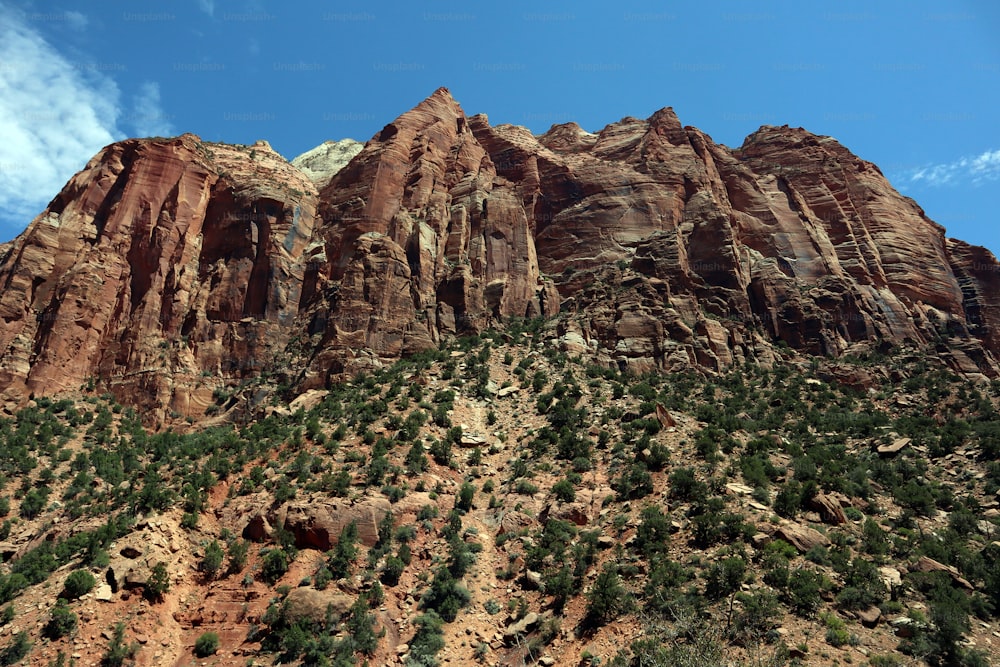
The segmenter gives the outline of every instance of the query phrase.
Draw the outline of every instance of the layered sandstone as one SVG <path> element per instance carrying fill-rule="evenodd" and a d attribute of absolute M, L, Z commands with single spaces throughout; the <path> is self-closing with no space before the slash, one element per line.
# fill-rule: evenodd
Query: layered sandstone
<path fill-rule="evenodd" d="M 486 115 L 470 116 L 442 89 L 380 130 L 366 145 L 325 143 L 289 164 L 262 142 L 250 147 L 207 144 L 188 134 L 172 140 L 130 140 L 107 147 L 78 174 L 18 239 L 0 249 L 0 386 L 12 396 L 72 389 L 96 377 L 125 399 L 202 415 L 215 388 L 273 371 L 299 391 L 320 387 L 333 377 L 437 345 L 444 337 L 476 332 L 518 318 L 556 315 L 563 348 L 633 371 L 691 367 L 718 369 L 746 361 L 769 362 L 782 342 L 803 353 L 838 356 L 860 345 L 934 345 L 956 370 L 996 376 L 1000 346 L 1000 265 L 989 251 L 952 240 L 913 201 L 897 193 L 877 169 L 829 138 L 790 127 L 762 127 L 735 150 L 718 144 L 698 129 L 683 126 L 669 107 L 644 120 L 628 117 L 592 134 L 569 122 L 536 137 L 523 127 L 490 124 Z"/>
<path fill-rule="evenodd" d="M 216 379 L 256 377 L 280 349 L 298 311 L 304 251 L 312 237 L 318 196 L 311 182 L 261 141 L 251 147 L 208 144 L 190 134 L 170 140 L 129 140 L 106 147 L 80 172 L 0 257 L 0 385 L 9 396 L 77 389 L 91 378 L 101 378 L 121 397 L 158 411 L 202 414 L 211 401 Z"/>

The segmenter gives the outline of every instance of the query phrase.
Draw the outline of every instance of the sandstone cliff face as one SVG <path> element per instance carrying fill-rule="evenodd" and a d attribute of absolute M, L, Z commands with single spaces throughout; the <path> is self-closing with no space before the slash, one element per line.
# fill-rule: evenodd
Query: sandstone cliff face
<path fill-rule="evenodd" d="M 203 143 L 190 134 L 168 141 L 132 140 L 109 146 L 91 161 L 18 239 L 0 249 L 0 386 L 12 395 L 70 389 L 98 376 L 123 398 L 200 416 L 218 384 L 252 377 L 282 361 L 284 378 L 302 390 L 323 385 L 330 377 L 433 346 L 446 336 L 475 332 L 513 317 L 560 316 L 558 327 L 564 349 L 637 371 L 691 366 L 718 369 L 738 362 L 772 360 L 778 341 L 809 354 L 840 355 L 856 344 L 930 344 L 962 371 L 996 376 L 1000 351 L 1000 265 L 988 251 L 947 238 L 913 201 L 896 193 L 878 170 L 830 138 L 787 127 L 762 127 L 735 150 L 719 145 L 695 128 L 683 126 L 669 107 L 644 120 L 627 117 L 592 135 L 571 122 L 535 137 L 523 127 L 491 126 L 485 115 L 468 117 L 444 88 L 385 127 L 364 146 L 326 144 L 290 165 L 263 143 L 245 148 Z"/>
<path fill-rule="evenodd" d="M 263 143 L 245 148 L 203 143 L 191 134 L 168 141 L 130 140 L 109 146 L 94 158 L 7 249 L 0 262 L 0 385 L 8 394 L 49 393 L 77 388 L 91 377 L 104 379 L 119 396 L 155 409 L 202 414 L 211 401 L 212 387 L 202 376 L 240 378 L 258 374 L 292 323 L 299 306 L 303 252 L 311 236 L 318 196 L 311 182 Z"/>

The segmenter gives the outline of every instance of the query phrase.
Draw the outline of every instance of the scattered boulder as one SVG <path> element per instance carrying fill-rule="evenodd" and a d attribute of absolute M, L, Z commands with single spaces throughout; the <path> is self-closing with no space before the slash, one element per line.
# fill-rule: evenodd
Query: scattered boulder
<path fill-rule="evenodd" d="M 352 597 L 334 590 L 319 590 L 309 587 L 301 587 L 292 590 L 284 600 L 284 611 L 285 617 L 290 624 L 300 621 L 322 624 L 326 619 L 327 609 L 330 608 L 337 619 L 346 615 L 354 601 Z"/>
<path fill-rule="evenodd" d="M 656 405 L 656 417 L 662 428 L 676 427 L 677 422 L 662 404 L 658 403 Z"/>
<path fill-rule="evenodd" d="M 910 438 L 898 438 L 890 444 L 884 445 L 879 445 L 876 450 L 879 455 L 887 457 L 889 456 L 893 456 L 912 443 Z"/>
<path fill-rule="evenodd" d="M 485 437 L 481 435 L 472 433 L 463 433 L 460 440 L 460 447 L 467 448 L 486 447 L 488 443 Z"/>
<path fill-rule="evenodd" d="M 498 535 L 503 535 L 508 533 L 515 534 L 521 529 L 530 526 L 534 523 L 534 519 L 530 516 L 521 512 L 515 511 L 511 511 L 503 514 L 500 520 L 500 525 L 498 531 Z"/>
<path fill-rule="evenodd" d="M 910 572 L 945 572 L 951 577 L 954 583 L 969 591 L 974 589 L 973 585 L 961 575 L 955 567 L 945 565 L 937 561 L 926 556 L 921 556 L 919 560 L 914 564 L 910 566 Z"/>
<path fill-rule="evenodd" d="M 902 585 L 902 580 L 901 573 L 895 568 L 887 566 L 883 566 L 878 568 L 881 580 L 889 591 Z"/>
<path fill-rule="evenodd" d="M 804 553 L 817 546 L 828 546 L 830 543 L 829 539 L 821 533 L 807 526 L 787 521 L 779 525 L 775 531 L 774 536 L 791 544 L 800 552 Z"/>
<path fill-rule="evenodd" d="M 359 541 L 370 548 L 378 541 L 378 524 L 390 510 L 390 502 L 384 498 L 363 498 L 353 503 L 338 499 L 316 498 L 289 502 L 279 514 L 284 514 L 283 527 L 295 536 L 295 545 L 300 548 L 311 548 L 326 552 L 335 545 L 343 528 L 353 521 L 357 525 Z"/>
<path fill-rule="evenodd" d="M 530 612 L 523 617 L 505 628 L 503 635 L 505 643 L 510 646 L 516 643 L 518 637 L 526 634 L 532 630 L 539 624 L 541 617 L 536 612 Z"/>
<path fill-rule="evenodd" d="M 820 493 L 815 495 L 810 502 L 810 507 L 817 512 L 823 522 L 836 525 L 846 523 L 847 519 L 840 503 L 834 496 Z"/>
<path fill-rule="evenodd" d="M 877 626 L 881 618 L 881 611 L 878 606 L 873 606 L 867 609 L 857 612 L 857 616 L 864 627 L 873 628 Z"/>

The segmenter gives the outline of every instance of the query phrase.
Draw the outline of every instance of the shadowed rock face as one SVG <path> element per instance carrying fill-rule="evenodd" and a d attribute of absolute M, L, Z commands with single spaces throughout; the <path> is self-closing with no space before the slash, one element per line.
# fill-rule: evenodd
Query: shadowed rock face
<path fill-rule="evenodd" d="M 277 366 L 302 389 L 324 385 L 330 376 L 437 345 L 442 336 L 475 332 L 513 317 L 563 314 L 558 325 L 564 347 L 635 371 L 696 365 L 714 370 L 749 359 L 767 363 L 778 340 L 809 354 L 840 355 L 856 344 L 948 343 L 937 348 L 961 371 L 996 375 L 1000 350 L 1000 266 L 990 252 L 950 239 L 913 201 L 896 193 L 875 166 L 856 157 L 834 140 L 789 127 L 762 127 L 735 150 L 719 145 L 695 128 L 683 127 L 669 107 L 644 120 L 625 118 L 592 135 L 571 122 L 539 135 L 465 114 L 444 88 L 385 127 L 341 170 L 313 181 L 260 142 L 252 147 L 207 144 L 188 134 L 172 140 L 129 140 L 105 148 L 76 176 L 17 240 L 0 247 L 0 387 L 11 396 L 73 389 L 96 376 L 127 401 L 201 416 L 220 380 L 248 379 Z"/>

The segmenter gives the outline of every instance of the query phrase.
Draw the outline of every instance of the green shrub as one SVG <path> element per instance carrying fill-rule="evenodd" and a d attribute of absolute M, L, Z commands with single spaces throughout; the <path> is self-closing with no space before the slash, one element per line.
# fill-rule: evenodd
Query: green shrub
<path fill-rule="evenodd" d="M 27 632 L 22 631 L 16 634 L 12 642 L 0 650 L 0 665 L 14 665 L 23 659 L 29 653 L 31 646 L 31 642 Z"/>
<path fill-rule="evenodd" d="M 215 654 L 219 647 L 219 636 L 214 632 L 206 632 L 199 636 L 194 645 L 194 652 L 197 657 L 208 657 Z"/>
<path fill-rule="evenodd" d="M 261 575 L 263 579 L 269 583 L 273 584 L 283 576 L 288 570 L 289 561 L 288 556 L 282 548 L 274 548 L 266 551 L 263 555 L 261 561 Z"/>
<path fill-rule="evenodd" d="M 77 629 L 77 615 L 70 610 L 65 599 L 60 598 L 50 613 L 50 617 L 43 630 L 43 634 L 51 639 L 56 640 L 71 634 Z"/>
<path fill-rule="evenodd" d="M 857 638 L 852 635 L 847 629 L 843 620 L 831 613 L 820 616 L 826 627 L 826 633 L 825 638 L 828 643 L 835 647 L 839 647 L 849 643 L 857 643 Z"/>
<path fill-rule="evenodd" d="M 617 568 L 614 564 L 607 563 L 598 575 L 593 585 L 587 594 L 587 604 L 585 616 L 583 623 L 587 627 L 595 628 L 600 627 L 620 616 L 631 608 L 631 599 L 627 590 L 621 582 Z"/>
<path fill-rule="evenodd" d="M 223 549 L 217 540 L 213 539 L 211 543 L 206 546 L 204 555 L 199 565 L 200 569 L 208 579 L 213 579 L 220 569 L 224 558 Z"/>
<path fill-rule="evenodd" d="M 439 664 L 435 656 L 445 646 L 442 627 L 444 620 L 433 611 L 428 611 L 412 621 L 417 630 L 409 643 L 409 656 L 406 663 L 408 667 L 435 667 Z"/>
<path fill-rule="evenodd" d="M 784 595 L 784 599 L 794 613 L 804 617 L 811 617 L 819 608 L 822 603 L 822 595 L 824 580 L 822 575 L 811 570 L 803 569 L 797 569 L 788 576 L 787 590 Z"/>
<path fill-rule="evenodd" d="M 60 596 L 69 599 L 77 599 L 90 591 L 96 583 L 94 576 L 90 572 L 83 570 L 75 570 L 69 575 L 65 581 L 63 590 Z"/>
<path fill-rule="evenodd" d="M 229 561 L 228 568 L 228 572 L 233 574 L 241 572 L 245 566 L 247 561 L 249 548 L 249 543 L 242 539 L 232 539 L 227 546 L 227 553 Z"/>
<path fill-rule="evenodd" d="M 555 483 L 552 488 L 552 492 L 559 501 L 564 502 L 574 502 L 576 495 L 574 485 L 567 479 L 563 479 Z"/>
<path fill-rule="evenodd" d="M 169 576 L 165 563 L 160 562 L 153 567 L 144 589 L 144 595 L 149 599 L 155 601 L 161 600 L 170 587 Z"/>
<path fill-rule="evenodd" d="M 461 485 L 457 500 L 456 498 L 455 508 L 462 513 L 465 513 L 472 509 L 472 504 L 475 491 L 475 487 L 470 483 L 466 482 Z"/>
<path fill-rule="evenodd" d="M 138 644 L 126 644 L 124 640 L 124 635 L 126 627 L 124 623 L 116 623 L 109 646 L 103 658 L 102 663 L 105 667 L 120 667 L 126 663 L 135 654 L 138 649 Z"/>

